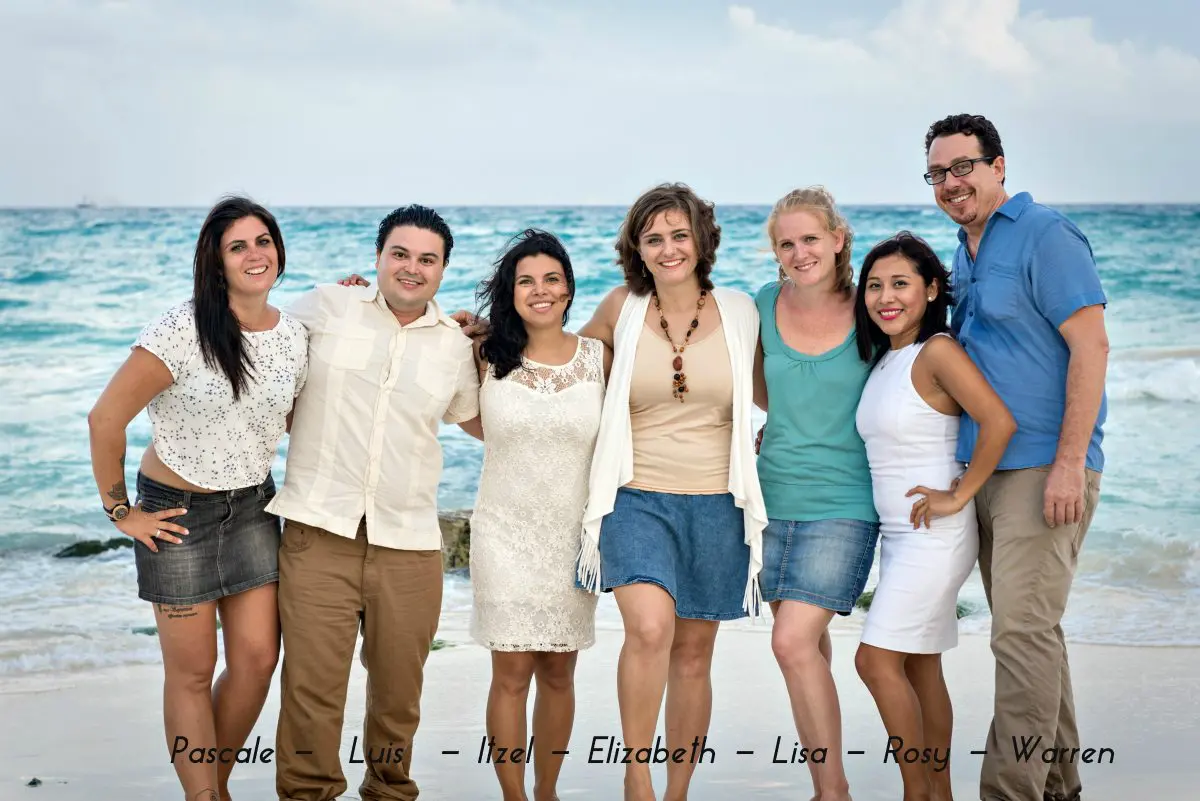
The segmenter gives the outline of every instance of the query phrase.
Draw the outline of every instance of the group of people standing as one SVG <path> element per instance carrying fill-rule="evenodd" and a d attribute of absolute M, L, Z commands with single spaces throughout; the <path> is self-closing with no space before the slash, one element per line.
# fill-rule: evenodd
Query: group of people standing
<path fill-rule="evenodd" d="M 536 682 L 532 797 L 521 760 L 494 766 L 504 801 L 553 800 L 575 713 L 573 678 L 578 654 L 593 644 L 596 595 L 612 591 L 625 628 L 616 679 L 623 744 L 650 747 L 664 706 L 667 749 L 684 748 L 709 731 L 712 658 L 720 622 L 772 611 L 772 643 L 802 745 L 827 750 L 827 761 L 809 763 L 816 800 L 849 800 L 828 624 L 862 595 L 878 545 L 881 573 L 854 660 L 889 733 L 913 748 L 949 750 L 953 716 L 940 656 L 957 644 L 956 594 L 977 562 L 991 609 L 997 690 L 980 783 L 980 799 L 1077 799 L 1081 784 L 1074 764 L 1017 760 L 1009 741 L 1035 735 L 1060 748 L 1079 745 L 1061 622 L 1080 547 L 1098 501 L 1107 349 L 1103 293 L 1088 240 L 1063 214 L 1005 190 L 1005 155 L 995 126 L 979 115 L 953 115 L 931 125 L 924 143 L 935 202 L 961 228 L 952 271 L 920 237 L 903 231 L 871 248 L 854 277 L 851 227 L 824 188 L 797 189 L 776 202 L 766 223 L 779 274 L 752 296 L 713 282 L 721 234 L 714 208 L 682 183 L 653 187 L 630 206 L 615 243 L 623 278 L 576 334 L 566 330 L 576 282 L 568 251 L 553 234 L 531 228 L 514 237 L 480 288 L 477 312 L 446 314 L 435 298 L 454 244 L 450 228 L 434 210 L 414 205 L 391 212 L 377 229 L 375 284 L 356 276 L 306 292 L 284 312 L 267 302 L 285 266 L 283 239 L 271 212 L 244 199 L 226 199 L 208 214 L 196 248 L 193 297 L 149 324 L 89 416 L 94 472 L 107 515 L 136 543 L 139 596 L 153 603 L 164 657 L 166 738 L 238 749 L 259 717 L 283 645 L 275 782 L 279 799 L 329 801 L 346 790 L 339 751 L 350 666 L 359 634 L 368 678 L 362 799 L 416 799 L 410 767 L 425 664 L 439 621 L 443 577 L 436 497 L 442 465 L 438 425 L 453 424 L 483 442 L 484 458 L 471 534 L 472 636 L 493 654 L 485 727 L 498 748 L 526 745 L 529 691 Z M 187 801 L 228 801 L 231 763 L 174 762 Z M 131 503 L 124 483 L 125 428 L 146 407 L 154 427 Z M 904 800 L 951 799 L 949 770 L 901 763 Z M 625 766 L 625 801 L 655 799 L 648 764 Z M 686 799 L 695 763 L 668 763 L 664 800 Z M 285 481 L 277 494 L 269 470 L 283 432 L 290 432 Z M 214 684 L 219 616 L 226 666 Z M 753 407 L 766 411 L 766 426 L 754 432 Z"/>

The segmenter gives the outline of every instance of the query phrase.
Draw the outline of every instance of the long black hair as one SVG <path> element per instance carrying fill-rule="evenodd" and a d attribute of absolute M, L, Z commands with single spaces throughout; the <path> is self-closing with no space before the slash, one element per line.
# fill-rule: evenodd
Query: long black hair
<path fill-rule="evenodd" d="M 220 241 L 226 230 L 238 220 L 252 216 L 263 222 L 276 247 L 278 258 L 278 278 L 284 274 L 285 254 L 283 238 L 274 216 L 265 208 L 244 197 L 233 196 L 224 198 L 211 209 L 200 230 L 194 256 L 194 281 L 193 300 L 200 350 L 209 368 L 222 370 L 229 379 L 235 400 L 246 390 L 254 365 L 244 345 L 240 324 L 230 306 Z"/>
<path fill-rule="evenodd" d="M 935 252 L 926 241 L 904 229 L 892 237 L 877 243 L 865 257 L 859 274 L 855 304 L 856 342 L 860 358 L 874 366 L 890 347 L 890 339 L 871 318 L 866 307 L 865 296 L 868 277 L 875 262 L 884 257 L 899 254 L 911 262 L 927 288 L 936 280 L 939 290 L 934 300 L 927 304 L 918 333 L 916 342 L 924 342 L 932 336 L 949 330 L 948 314 L 955 301 L 952 295 L 949 273 Z"/>
<path fill-rule="evenodd" d="M 529 228 L 513 237 L 500 257 L 494 264 L 493 273 L 481 283 L 477 296 L 479 314 L 490 318 L 490 326 L 487 338 L 481 347 L 481 353 L 491 366 L 495 378 L 501 379 L 521 365 L 522 354 L 528 342 L 528 336 L 524 322 L 515 308 L 514 299 L 517 263 L 528 256 L 545 255 L 558 261 L 563 270 L 569 291 L 562 322 L 566 324 L 570 308 L 575 295 L 575 279 L 570 259 L 564 246 L 554 235 L 542 230 Z"/>

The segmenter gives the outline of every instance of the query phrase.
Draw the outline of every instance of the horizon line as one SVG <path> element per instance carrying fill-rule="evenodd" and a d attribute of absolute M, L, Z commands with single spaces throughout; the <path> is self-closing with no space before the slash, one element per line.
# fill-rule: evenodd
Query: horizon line
<path fill-rule="evenodd" d="M 204 210 L 212 208 L 215 203 L 206 205 L 194 204 L 122 204 L 80 203 L 67 205 L 51 204 L 16 205 L 0 204 L 0 211 L 82 211 L 123 210 Z M 580 208 L 613 209 L 628 208 L 629 203 L 601 203 L 593 202 L 571 203 L 455 203 L 422 203 L 433 208 L 524 209 L 563 209 Z M 1113 207 L 1126 206 L 1184 207 L 1200 205 L 1200 199 L 1191 201 L 1125 201 L 1103 200 L 1095 201 L 1073 200 L 1062 201 L 1038 200 L 1042 205 L 1063 207 L 1072 206 Z M 271 209 L 368 209 L 373 210 L 397 208 L 405 204 L 333 204 L 261 203 Z M 840 207 L 940 208 L 935 203 L 929 202 L 874 201 L 853 202 L 838 202 Z M 712 201 L 717 208 L 770 208 L 774 202 L 730 202 Z"/>

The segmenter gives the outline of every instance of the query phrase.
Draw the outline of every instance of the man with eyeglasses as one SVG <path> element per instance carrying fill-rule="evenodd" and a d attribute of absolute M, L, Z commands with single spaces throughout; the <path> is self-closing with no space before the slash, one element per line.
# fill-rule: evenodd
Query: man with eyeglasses
<path fill-rule="evenodd" d="M 1082 542 L 1099 500 L 1108 344 L 1104 318 L 1106 300 L 1089 243 L 1077 227 L 1060 212 L 1034 202 L 1027 191 L 1010 197 L 1005 189 L 1006 162 L 995 125 L 982 116 L 959 114 L 935 122 L 926 134 L 927 174 L 937 205 L 960 227 L 952 274 L 957 302 L 950 324 L 955 335 L 1012 412 L 1019 425 L 997 469 L 975 498 L 979 520 L 981 573 L 992 616 L 991 643 L 996 662 L 994 712 L 981 772 L 980 798 L 986 801 L 1040 801 L 1078 799 L 1082 787 L 1076 764 L 1069 758 L 1048 763 L 1041 758 L 1045 750 L 1080 747 L 1065 643 L 1061 623 Z M 958 460 L 968 461 L 980 428 L 964 413 L 958 443 Z M 1021 743 L 1034 743 L 1034 758 L 1018 759 Z"/>

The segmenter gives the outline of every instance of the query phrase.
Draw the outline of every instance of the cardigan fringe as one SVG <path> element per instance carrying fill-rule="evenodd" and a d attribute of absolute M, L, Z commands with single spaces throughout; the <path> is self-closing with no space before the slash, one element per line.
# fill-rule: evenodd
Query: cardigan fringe
<path fill-rule="evenodd" d="M 617 490 L 633 479 L 633 450 L 629 395 L 638 342 L 650 297 L 629 294 L 623 305 L 614 332 L 614 354 L 589 481 L 589 498 L 583 520 L 577 570 L 578 581 L 589 591 L 600 595 L 602 585 L 599 540 L 602 519 L 613 510 Z M 761 617 L 763 604 L 759 578 L 762 565 L 762 532 L 768 521 L 757 473 L 752 418 L 754 353 L 759 334 L 759 316 L 752 297 L 740 291 L 718 288 L 711 292 L 720 313 L 734 378 L 734 410 L 728 489 L 744 516 L 744 541 L 750 550 L 747 582 L 742 607 L 753 621 Z"/>

